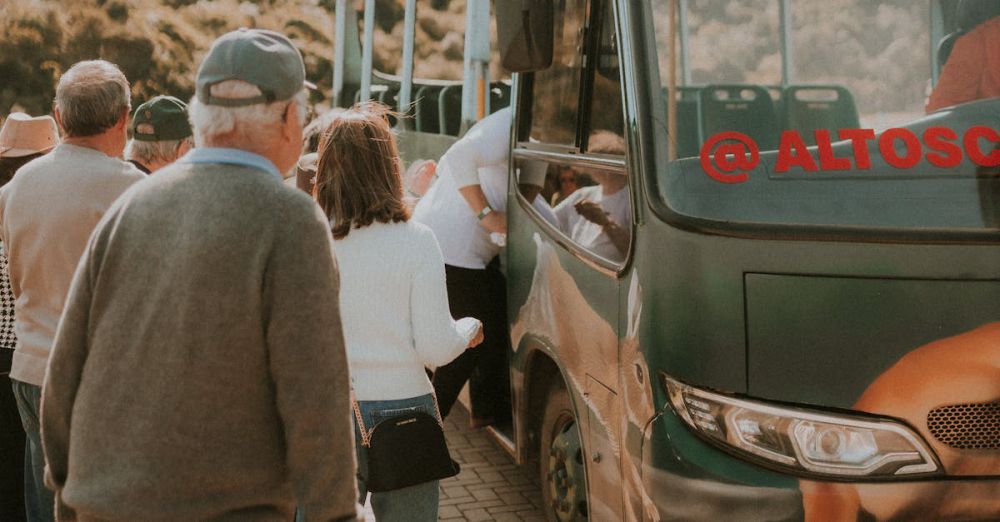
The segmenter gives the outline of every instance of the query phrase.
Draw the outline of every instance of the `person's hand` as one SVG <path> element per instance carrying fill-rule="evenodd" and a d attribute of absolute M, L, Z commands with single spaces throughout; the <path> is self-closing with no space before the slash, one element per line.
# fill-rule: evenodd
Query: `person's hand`
<path fill-rule="evenodd" d="M 492 232 L 503 234 L 507 234 L 507 221 L 506 214 L 503 212 L 494 210 L 480 220 L 480 225 Z"/>
<path fill-rule="evenodd" d="M 589 200 L 584 199 L 574 204 L 575 210 L 586 220 L 602 227 L 606 225 L 609 221 L 608 215 L 599 204 Z"/>
<path fill-rule="evenodd" d="M 479 326 L 476 334 L 469 342 L 466 348 L 468 349 L 473 348 L 477 346 L 483 342 L 484 338 L 483 326 L 480 321 Z"/>
<path fill-rule="evenodd" d="M 426 160 L 419 166 L 410 181 L 409 188 L 412 192 L 419 196 L 425 195 L 436 178 L 436 163 L 431 160 Z"/>

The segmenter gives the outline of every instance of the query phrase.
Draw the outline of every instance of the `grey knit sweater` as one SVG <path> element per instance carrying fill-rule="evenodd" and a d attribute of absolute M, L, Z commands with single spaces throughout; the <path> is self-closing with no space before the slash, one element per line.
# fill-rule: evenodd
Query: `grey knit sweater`
<path fill-rule="evenodd" d="M 358 517 L 348 372 L 338 307 L 338 276 L 328 224 L 317 206 L 304 194 L 283 185 L 275 176 L 257 169 L 231 165 L 187 163 L 172 166 L 135 185 L 118 200 L 98 224 L 76 271 L 49 364 L 42 402 L 42 438 L 48 465 L 46 479 L 57 492 L 57 507 L 62 517 L 122 520 L 290 520 L 297 504 L 309 520 L 354 520 Z"/>

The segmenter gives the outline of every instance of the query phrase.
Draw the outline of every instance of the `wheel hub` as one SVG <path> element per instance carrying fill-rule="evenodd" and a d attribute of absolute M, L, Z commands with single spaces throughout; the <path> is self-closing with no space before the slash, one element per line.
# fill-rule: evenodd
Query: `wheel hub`
<path fill-rule="evenodd" d="M 579 434 L 574 421 L 568 418 L 556 432 L 551 445 L 548 458 L 548 482 L 546 486 L 549 490 L 551 500 L 551 508 L 559 522 L 569 522 L 586 520 L 586 497 L 582 451 Z"/>

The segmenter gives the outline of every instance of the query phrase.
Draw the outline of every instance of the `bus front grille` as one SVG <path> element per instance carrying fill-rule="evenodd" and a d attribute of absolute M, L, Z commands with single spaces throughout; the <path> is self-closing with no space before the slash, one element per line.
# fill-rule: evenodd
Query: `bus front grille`
<path fill-rule="evenodd" d="M 1000 401 L 996 402 L 964 404 L 943 406 L 932 410 L 928 413 L 927 420 L 928 427 L 933 436 L 945 445 L 960 449 L 1000 449 Z"/>

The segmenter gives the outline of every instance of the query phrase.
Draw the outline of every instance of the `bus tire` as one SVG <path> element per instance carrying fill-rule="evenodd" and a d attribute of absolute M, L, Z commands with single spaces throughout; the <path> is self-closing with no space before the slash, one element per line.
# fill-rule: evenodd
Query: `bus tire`
<path fill-rule="evenodd" d="M 540 433 L 539 468 L 543 502 L 542 508 L 551 522 L 577 522 L 587 520 L 586 482 L 583 450 L 579 427 L 568 392 L 561 383 L 557 382 L 550 386 L 546 396 L 544 411 Z"/>

